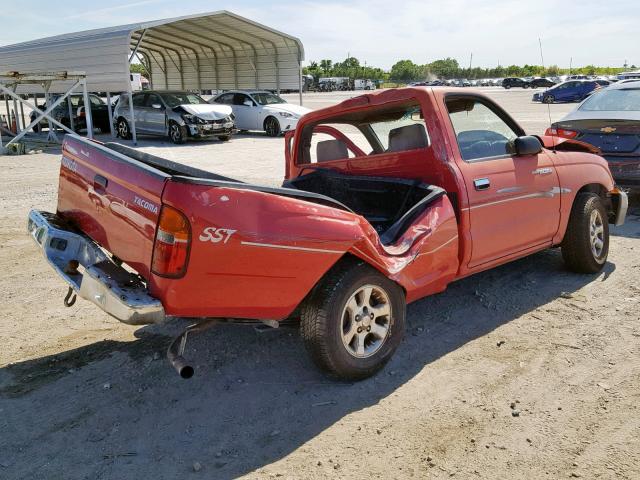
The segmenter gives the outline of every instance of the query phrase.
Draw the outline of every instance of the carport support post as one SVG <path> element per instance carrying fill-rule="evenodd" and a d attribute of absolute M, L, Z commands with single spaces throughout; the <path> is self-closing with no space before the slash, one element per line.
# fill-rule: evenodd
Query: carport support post
<path fill-rule="evenodd" d="M 108 117 L 111 136 L 113 137 L 115 136 L 114 132 L 113 119 L 113 115 L 110 92 L 106 92 L 107 97 Z"/>
<path fill-rule="evenodd" d="M 301 107 L 303 104 L 302 80 L 302 62 L 299 56 L 299 78 L 298 76 L 299 84 L 299 103 Z"/>
<path fill-rule="evenodd" d="M 14 97 L 13 99 L 13 115 L 16 125 L 16 133 L 20 133 L 22 130 L 21 123 L 19 118 L 19 114 L 18 110 L 17 101 Z M 17 84 L 15 88 L 14 86 L 14 94 L 17 88 Z"/>
<path fill-rule="evenodd" d="M 129 81 L 128 95 L 129 105 L 129 109 L 131 121 L 131 129 L 133 140 L 134 145 L 138 145 L 137 144 L 136 121 L 135 120 L 133 103 L 131 83 Z"/>
<path fill-rule="evenodd" d="M 69 121 L 69 125 L 71 129 L 71 130 L 75 130 L 74 127 L 74 123 L 72 107 L 71 97 L 70 96 L 67 100 L 68 109 Z"/>
<path fill-rule="evenodd" d="M 93 139 L 93 128 L 92 115 L 91 102 L 90 104 L 87 88 L 86 79 L 85 77 L 82 81 L 84 104 L 84 109 L 86 121 L 87 135 L 88 139 Z M 71 98 L 69 97 L 69 103 L 71 102 Z"/>

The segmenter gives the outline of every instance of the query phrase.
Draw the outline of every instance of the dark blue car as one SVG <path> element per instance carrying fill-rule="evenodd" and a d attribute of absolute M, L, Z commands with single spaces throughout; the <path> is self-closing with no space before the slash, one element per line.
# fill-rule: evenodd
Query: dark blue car
<path fill-rule="evenodd" d="M 533 101 L 546 103 L 567 102 L 579 102 L 583 100 L 588 96 L 596 89 L 601 86 L 594 80 L 571 80 L 559 84 L 542 92 L 538 92 L 533 95 Z"/>

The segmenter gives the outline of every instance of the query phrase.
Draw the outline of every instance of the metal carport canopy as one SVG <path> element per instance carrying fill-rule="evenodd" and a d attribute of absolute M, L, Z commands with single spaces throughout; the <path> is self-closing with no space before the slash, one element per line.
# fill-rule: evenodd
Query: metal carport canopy
<path fill-rule="evenodd" d="M 0 72 L 34 72 L 72 70 L 86 72 L 87 90 L 95 92 L 125 92 L 130 90 L 129 65 L 133 52 L 138 54 L 150 73 L 153 89 L 217 90 L 254 88 L 273 90 L 296 90 L 300 89 L 301 63 L 304 58 L 303 44 L 298 39 L 227 11 L 213 12 L 72 33 L 30 41 L 0 48 Z M 64 92 L 66 85 L 61 82 L 51 86 L 51 93 Z"/>

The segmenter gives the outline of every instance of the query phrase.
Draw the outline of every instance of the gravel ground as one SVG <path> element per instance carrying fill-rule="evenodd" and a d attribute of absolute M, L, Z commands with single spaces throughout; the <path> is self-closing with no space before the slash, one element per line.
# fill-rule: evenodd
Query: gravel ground
<path fill-rule="evenodd" d="M 196 376 L 188 382 L 179 378 L 164 359 L 164 348 L 183 325 L 178 319 L 166 325 L 136 329 L 120 324 L 84 300 L 69 310 L 62 305 L 65 286 L 47 266 L 24 232 L 26 215 L 30 208 L 55 209 L 59 152 L 0 158 L 0 270 L 5 272 L 0 282 L 0 337 L 5 345 L 0 351 L 0 479 L 247 478 L 323 479 L 328 478 L 570 478 L 640 479 L 640 330 L 639 321 L 640 267 L 640 202 L 635 198 L 626 226 L 614 228 L 609 261 L 600 275 L 575 275 L 564 270 L 558 249 L 546 251 L 453 284 L 446 292 L 409 305 L 407 336 L 393 360 L 378 376 L 355 384 L 334 382 L 319 374 L 308 359 L 295 329 L 260 331 L 244 326 L 221 326 L 190 339 L 188 354 L 196 362 Z M 177 148 L 160 139 L 143 139 L 138 146 L 145 151 L 253 182 L 278 185 L 284 174 L 282 140 L 255 134 L 238 136 L 229 143 L 193 142 Z M 541 132 L 548 124 L 547 106 L 530 103 L 530 91 L 487 89 L 529 132 Z M 304 103 L 315 109 L 352 95 L 346 94 L 308 94 Z M 571 109 L 570 105 L 553 105 L 550 114 L 555 120 Z"/>

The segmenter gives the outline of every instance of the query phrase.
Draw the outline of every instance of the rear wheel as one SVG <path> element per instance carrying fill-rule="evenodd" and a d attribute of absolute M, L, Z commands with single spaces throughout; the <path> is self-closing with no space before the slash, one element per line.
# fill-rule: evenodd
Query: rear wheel
<path fill-rule="evenodd" d="M 275 118 L 270 116 L 265 119 L 264 125 L 264 129 L 267 135 L 271 137 L 276 137 L 280 135 L 281 131 L 279 121 Z"/>
<path fill-rule="evenodd" d="M 509 85 L 505 85 L 504 87 L 505 89 L 509 89 L 512 87 Z"/>
<path fill-rule="evenodd" d="M 117 123 L 117 129 L 116 127 L 117 135 L 117 136 L 121 138 L 126 140 L 131 139 L 131 135 L 128 123 L 124 118 L 120 118 Z"/>
<path fill-rule="evenodd" d="M 169 125 L 169 137 L 172 143 L 177 144 L 181 144 L 185 143 L 187 135 L 186 127 L 182 126 L 175 122 L 171 122 Z"/>
<path fill-rule="evenodd" d="M 301 322 L 301 335 L 308 351 L 318 367 L 335 376 L 345 379 L 361 379 L 371 376 L 383 367 L 395 352 L 403 337 L 406 307 L 404 292 L 399 286 L 363 262 L 347 262 L 335 268 L 314 291 L 302 309 Z"/>
<path fill-rule="evenodd" d="M 607 213 L 603 203 L 601 197 L 593 193 L 582 193 L 577 196 L 574 202 L 566 233 L 562 245 L 562 254 L 566 265 L 573 271 L 580 273 L 597 273 L 602 269 L 607 259 L 609 247 L 609 229 Z"/>

